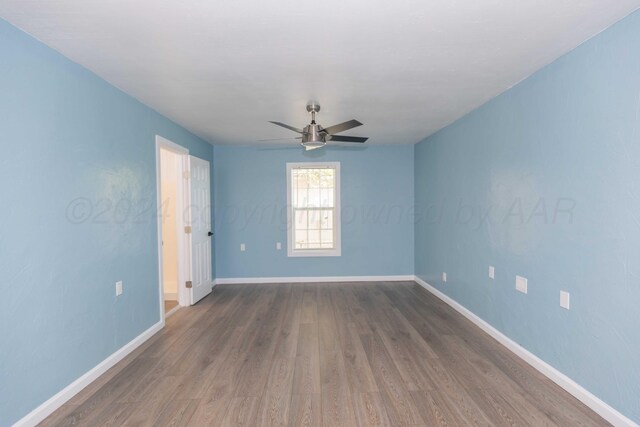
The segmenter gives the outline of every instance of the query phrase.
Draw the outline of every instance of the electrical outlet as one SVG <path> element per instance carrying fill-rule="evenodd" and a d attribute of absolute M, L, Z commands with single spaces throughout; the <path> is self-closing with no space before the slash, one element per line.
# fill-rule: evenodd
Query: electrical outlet
<path fill-rule="evenodd" d="M 116 296 L 120 296 L 123 292 L 123 283 L 122 281 L 118 281 L 117 283 L 116 281 L 115 288 L 116 292 Z"/>
<path fill-rule="evenodd" d="M 447 274 L 448 273 L 444 272 L 442 274 L 442 280 L 443 282 L 447 282 Z"/>
<path fill-rule="evenodd" d="M 570 309 L 570 296 L 569 292 L 564 291 L 560 291 L 560 306 L 568 310 Z"/>
<path fill-rule="evenodd" d="M 527 294 L 528 290 L 528 279 L 521 276 L 516 276 L 516 290 L 525 294 Z"/>
<path fill-rule="evenodd" d="M 243 243 L 241 243 L 240 246 L 240 251 L 243 251 L 244 252 L 246 248 L 245 244 Z"/>
<path fill-rule="evenodd" d="M 281 250 L 281 242 L 277 242 L 276 244 L 276 248 L 277 250 Z"/>
<path fill-rule="evenodd" d="M 488 273 L 488 275 L 490 279 L 494 279 L 495 277 L 495 271 L 493 266 L 489 266 Z"/>

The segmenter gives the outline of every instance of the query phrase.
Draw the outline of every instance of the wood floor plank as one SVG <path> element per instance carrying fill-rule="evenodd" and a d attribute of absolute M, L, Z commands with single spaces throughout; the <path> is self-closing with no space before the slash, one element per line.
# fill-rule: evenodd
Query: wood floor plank
<path fill-rule="evenodd" d="M 167 320 L 167 326 L 41 423 L 45 426 L 242 426 L 461 426 L 466 425 L 489 426 L 512 425 L 535 426 L 608 426 L 603 419 L 480 330 L 475 325 L 413 282 L 378 283 L 239 284 L 215 286 L 213 293 L 192 307 L 183 307 Z"/>
<path fill-rule="evenodd" d="M 135 402 L 136 407 L 129 417 L 124 421 L 123 426 L 152 426 L 158 421 L 158 417 L 166 407 L 174 403 L 177 400 L 173 398 L 172 391 L 175 390 L 175 385 L 181 381 L 179 377 L 168 376 L 163 378 L 154 389 L 145 394 L 141 400 Z"/>
<path fill-rule="evenodd" d="M 227 345 L 224 352 L 220 356 L 220 360 L 212 370 L 198 379 L 198 383 L 202 383 L 207 387 L 202 394 L 201 410 L 211 407 L 217 414 L 221 403 L 217 402 L 224 399 L 227 404 L 235 395 L 235 391 L 237 384 L 236 379 L 237 375 L 243 364 L 245 359 L 245 352 L 244 348 L 247 338 L 251 334 L 246 332 L 246 327 L 236 327 L 234 337 Z"/>
<path fill-rule="evenodd" d="M 300 323 L 315 323 L 317 320 L 317 286 L 309 284 L 305 284 L 303 287 L 303 297 L 301 310 L 301 314 Z"/>
<path fill-rule="evenodd" d="M 198 406 L 199 400 L 170 399 L 166 406 L 158 413 L 151 425 L 155 427 L 169 427 L 186 426 L 194 414 Z"/>
<path fill-rule="evenodd" d="M 389 419 L 387 413 L 383 400 L 379 393 L 353 393 L 352 398 L 356 420 L 358 426 L 377 427 L 379 426 L 392 427 L 393 425 Z"/>
<path fill-rule="evenodd" d="M 390 356 L 404 383 L 405 388 L 409 391 L 427 390 L 433 389 L 433 385 L 418 364 L 419 362 L 414 361 L 414 356 L 406 350 L 406 346 L 402 344 L 402 338 L 382 328 L 377 331 L 377 336 L 379 337 Z M 421 359 L 420 355 L 415 357 Z"/>
<path fill-rule="evenodd" d="M 452 372 L 448 370 L 442 358 L 437 359 L 429 359 L 428 362 L 422 365 L 424 373 L 429 376 L 434 386 L 428 391 L 436 391 L 446 398 L 452 407 L 471 425 L 491 425 L 490 420 L 471 397 L 457 378 L 456 372 Z M 416 399 L 414 394 L 414 402 Z"/>
<path fill-rule="evenodd" d="M 281 325 L 278 330 L 278 334 L 276 340 L 274 358 L 292 358 L 296 356 L 302 305 L 303 292 L 301 288 L 293 286 L 290 291 L 290 299 L 285 309 Z"/>
<path fill-rule="evenodd" d="M 351 392 L 355 393 L 378 392 L 378 387 L 375 378 L 371 370 L 370 364 L 361 342 L 355 323 L 351 322 L 344 325 L 340 329 L 345 336 L 345 340 L 341 348 L 344 361 L 347 379 Z"/>
<path fill-rule="evenodd" d="M 229 331 L 234 330 L 229 324 L 228 319 L 219 318 L 218 323 L 220 327 L 213 329 L 209 327 L 202 329 L 196 337 L 189 341 L 199 344 L 196 346 L 186 346 L 181 354 L 175 358 L 172 365 L 166 370 L 166 374 L 171 375 L 183 375 L 205 370 L 222 350 L 226 341 L 230 339 Z"/>
<path fill-rule="evenodd" d="M 432 390 L 428 391 L 412 391 L 411 395 L 426 425 L 436 427 L 453 427 L 470 424 L 466 418 L 459 415 L 452 403 L 449 399 L 437 390 Z M 479 423 L 476 425 L 483 425 L 483 423 Z"/>
<path fill-rule="evenodd" d="M 512 401 L 504 399 L 499 395 L 494 395 L 486 390 L 482 389 L 469 389 L 468 392 L 473 399 L 488 417 L 494 425 L 503 426 L 526 425 L 536 425 L 545 426 L 554 425 L 551 423 L 540 423 L 532 424 L 526 420 L 526 414 L 522 414 L 512 405 Z"/>
<path fill-rule="evenodd" d="M 330 293 L 330 285 L 322 284 L 318 288 L 318 301 L 317 305 L 318 317 L 317 323 L 318 323 L 320 349 L 327 350 L 338 349 L 340 346 L 340 342 L 338 329 L 332 305 Z"/>
<path fill-rule="evenodd" d="M 322 426 L 349 426 L 356 425 L 349 387 L 345 380 L 346 376 L 342 355 L 340 349 L 320 350 L 321 374 L 321 394 Z"/>
<path fill-rule="evenodd" d="M 108 426 L 119 426 L 123 425 L 125 420 L 136 410 L 137 406 L 135 403 L 125 403 L 113 402 L 108 405 L 100 412 L 91 414 L 91 415 L 81 420 L 78 420 L 74 425 L 85 425 L 89 426 L 93 425 Z M 48 425 L 63 425 L 59 421 Z"/>
<path fill-rule="evenodd" d="M 269 310 L 264 316 L 257 330 L 256 336 L 251 346 L 244 355 L 244 359 L 235 379 L 236 383 L 235 397 L 262 396 L 268 377 L 273 360 L 275 348 L 287 307 L 291 298 L 290 286 L 287 287 L 278 287 L 276 296 Z"/>
<path fill-rule="evenodd" d="M 319 427 L 322 425 L 321 398 L 319 394 L 293 394 L 290 406 L 290 412 L 289 425 L 299 427 Z"/>
<path fill-rule="evenodd" d="M 227 409 L 232 399 L 227 396 L 227 394 L 224 394 L 217 398 L 211 395 L 205 398 L 200 399 L 198 404 L 192 416 L 187 425 L 191 427 L 210 426 L 217 425 L 220 421 L 224 419 Z"/>
<path fill-rule="evenodd" d="M 371 313 L 367 313 L 366 309 L 362 307 L 358 298 L 354 291 L 359 286 L 353 285 L 349 286 L 345 286 L 342 290 L 341 296 L 343 297 L 345 305 L 349 311 L 349 317 L 357 327 L 359 334 L 367 334 L 371 332 Z"/>
<path fill-rule="evenodd" d="M 238 427 L 245 426 L 249 427 L 257 425 L 256 420 L 260 398 L 256 397 L 238 397 L 231 399 L 222 423 L 218 424 L 222 427 Z"/>
<path fill-rule="evenodd" d="M 478 383 L 478 387 L 484 387 L 488 385 L 496 386 L 506 391 L 517 393 L 523 393 L 522 387 L 497 367 L 487 356 L 486 351 L 481 353 L 477 350 L 469 346 L 462 337 L 449 335 L 443 337 L 446 348 L 449 349 L 449 353 L 455 355 L 456 359 L 467 364 L 471 370 L 470 375 L 474 377 L 466 382 L 470 387 L 473 382 Z"/>
<path fill-rule="evenodd" d="M 261 401 L 256 422 L 257 425 L 272 426 L 282 426 L 287 425 L 289 418 L 289 406 L 291 402 L 293 377 L 295 365 L 295 359 L 288 359 L 283 358 L 274 360 Z"/>
<path fill-rule="evenodd" d="M 154 367 L 158 360 L 154 358 L 138 358 L 133 361 L 102 387 L 60 421 L 54 424 L 58 426 L 68 426 L 77 425 L 99 414 L 114 401 L 132 385 L 132 378 L 138 377 L 143 378 Z"/>
<path fill-rule="evenodd" d="M 292 394 L 309 395 L 319 395 L 321 391 L 320 376 L 319 346 L 318 331 L 318 326 L 314 323 L 304 323 L 299 325 L 299 337 L 295 361 L 294 379 L 292 390 Z"/>
<path fill-rule="evenodd" d="M 409 426 L 424 423 L 408 391 L 405 386 L 401 376 L 381 340 L 375 332 L 366 336 L 361 337 L 363 345 L 379 387 L 381 395 L 387 409 L 387 413 L 391 421 L 394 426 Z"/>

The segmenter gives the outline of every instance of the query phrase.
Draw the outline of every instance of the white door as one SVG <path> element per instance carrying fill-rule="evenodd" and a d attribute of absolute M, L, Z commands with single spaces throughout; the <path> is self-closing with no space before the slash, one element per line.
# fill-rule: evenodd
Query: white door
<path fill-rule="evenodd" d="M 191 278 L 192 283 L 191 294 L 191 304 L 193 305 L 210 293 L 212 288 L 211 227 L 210 182 L 210 169 L 209 162 L 190 155 L 190 188 L 191 198 L 190 202 L 191 244 Z"/>

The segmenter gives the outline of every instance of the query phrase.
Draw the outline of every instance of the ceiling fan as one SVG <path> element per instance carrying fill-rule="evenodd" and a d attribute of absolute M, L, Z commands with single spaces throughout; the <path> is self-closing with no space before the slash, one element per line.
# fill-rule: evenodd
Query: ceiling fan
<path fill-rule="evenodd" d="M 336 134 L 362 125 L 362 123 L 355 119 L 325 128 L 315 122 L 315 116 L 320 110 L 320 105 L 316 102 L 310 102 L 306 107 L 307 111 L 311 113 L 312 119 L 310 124 L 301 129 L 276 121 L 269 122 L 288 129 L 303 135 L 296 138 L 301 140 L 301 145 L 307 150 L 312 150 L 323 147 L 330 141 L 335 142 L 363 143 L 369 138 L 363 137 L 336 135 Z"/>

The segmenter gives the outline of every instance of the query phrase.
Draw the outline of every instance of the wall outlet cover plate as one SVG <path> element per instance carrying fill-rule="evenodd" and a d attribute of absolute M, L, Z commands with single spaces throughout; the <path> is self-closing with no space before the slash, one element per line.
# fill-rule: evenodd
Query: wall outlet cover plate
<path fill-rule="evenodd" d="M 570 296 L 569 292 L 565 291 L 560 291 L 560 306 L 568 310 L 570 309 Z"/>
<path fill-rule="evenodd" d="M 525 294 L 527 294 L 528 290 L 528 282 L 527 278 L 520 276 L 516 276 L 516 290 Z"/>

